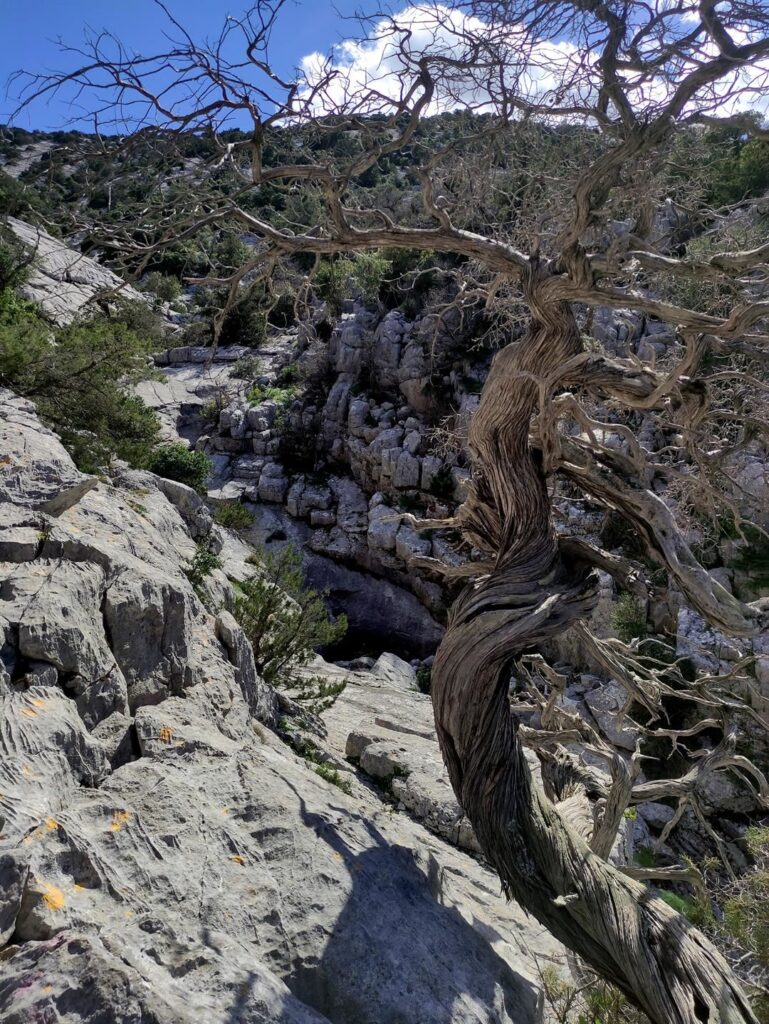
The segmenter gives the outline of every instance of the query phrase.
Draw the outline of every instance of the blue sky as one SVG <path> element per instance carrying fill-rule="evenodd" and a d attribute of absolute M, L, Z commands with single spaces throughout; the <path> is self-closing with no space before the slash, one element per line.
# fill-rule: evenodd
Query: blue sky
<path fill-rule="evenodd" d="M 141 53 L 151 53 L 163 47 L 164 17 L 151 0 L 0 0 L 0 122 L 5 121 L 15 104 L 6 95 L 6 80 L 14 70 L 41 71 L 66 68 L 73 57 L 59 53 L 57 39 L 75 45 L 81 42 L 84 27 L 110 30 L 128 46 Z M 303 56 L 314 51 L 325 51 L 346 36 L 356 35 L 355 23 L 345 22 L 343 18 L 361 7 L 360 0 L 288 0 L 272 38 L 271 61 L 278 73 L 289 74 Z M 169 0 L 168 7 L 195 39 L 216 35 L 228 13 L 241 14 L 249 0 Z M 55 100 L 48 104 L 37 104 L 17 120 L 18 126 L 28 128 L 53 129 L 62 126 L 69 116 L 66 108 Z"/>

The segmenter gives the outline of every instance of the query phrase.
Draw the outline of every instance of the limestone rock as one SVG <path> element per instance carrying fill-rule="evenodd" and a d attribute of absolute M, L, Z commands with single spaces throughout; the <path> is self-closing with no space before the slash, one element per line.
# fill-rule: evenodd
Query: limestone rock
<path fill-rule="evenodd" d="M 35 509 L 56 517 L 78 502 L 97 482 L 96 478 L 82 474 L 78 471 L 54 434 L 42 426 L 37 418 L 33 404 L 0 388 L 0 407 L 3 411 L 0 421 L 0 503 L 7 502 L 18 507 Z"/>
<path fill-rule="evenodd" d="M 432 543 L 425 535 L 419 533 L 407 524 L 402 524 L 398 530 L 395 547 L 397 555 L 408 564 L 415 556 L 429 556 L 432 549 Z"/>
<path fill-rule="evenodd" d="M 399 527 L 399 518 L 397 512 L 386 504 L 379 504 L 370 510 L 368 514 L 369 523 L 367 533 L 367 539 L 370 547 L 387 551 L 394 551 L 396 544 L 396 538 Z"/>
<path fill-rule="evenodd" d="M 29 276 L 22 288 L 23 294 L 38 305 L 43 315 L 56 324 L 67 324 L 90 302 L 102 293 L 144 303 L 145 298 L 124 282 L 115 274 L 92 259 L 72 249 L 40 228 L 9 216 L 5 222 L 25 248 L 35 254 Z"/>
<path fill-rule="evenodd" d="M 611 682 L 600 684 L 585 694 L 585 702 L 604 736 L 616 746 L 630 751 L 634 751 L 639 732 L 627 717 L 621 718 L 620 713 L 627 700 L 625 691 L 616 683 Z"/>
<path fill-rule="evenodd" d="M 253 716 L 267 725 L 274 725 L 277 717 L 277 700 L 273 689 L 263 681 L 257 672 L 252 649 L 242 629 L 230 613 L 224 610 L 219 612 L 216 619 L 216 635 L 221 639 L 236 670 L 236 676 L 247 704 Z"/>
<path fill-rule="evenodd" d="M 260 500 L 269 502 L 282 503 L 288 490 L 288 481 L 281 467 L 275 463 L 269 463 L 263 467 L 258 486 L 258 495 Z"/>
<path fill-rule="evenodd" d="M 393 485 L 397 488 L 415 488 L 419 486 L 420 472 L 420 464 L 419 459 L 409 452 L 404 450 L 398 454 L 393 475 Z"/>

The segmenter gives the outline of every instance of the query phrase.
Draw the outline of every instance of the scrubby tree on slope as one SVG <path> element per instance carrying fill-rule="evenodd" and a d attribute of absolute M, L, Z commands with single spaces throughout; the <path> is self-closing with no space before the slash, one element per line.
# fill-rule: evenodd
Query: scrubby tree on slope
<path fill-rule="evenodd" d="M 769 85 L 769 12 L 761 2 L 574 0 L 522 3 L 517 0 L 459 0 L 373 17 L 359 62 L 308 61 L 298 81 L 284 81 L 269 65 L 268 46 L 283 0 L 265 0 L 200 46 L 174 21 L 175 42 L 163 55 L 133 56 L 104 34 L 75 51 L 79 67 L 56 77 L 26 80 L 27 97 L 70 89 L 89 98 L 101 130 L 122 132 L 126 148 L 193 131 L 209 138 L 218 154 L 207 166 L 212 179 L 227 167 L 240 183 L 232 195 L 183 190 L 102 244 L 150 257 L 215 225 L 236 225 L 261 240 L 242 267 L 207 283 L 227 287 L 233 301 L 244 281 L 269 280 L 276 266 L 296 253 L 324 257 L 379 248 L 429 250 L 461 256 L 468 281 L 464 294 L 495 312 L 514 307 L 526 325 L 497 353 L 470 428 L 474 481 L 453 522 L 487 558 L 469 567 L 467 586 L 455 603 L 431 675 L 437 733 L 454 789 L 505 889 L 565 943 L 630 996 L 658 1024 L 754 1021 L 752 1011 L 731 969 L 705 937 L 661 900 L 604 860 L 635 781 L 619 758 L 591 840 L 582 838 L 532 780 L 507 694 L 518 656 L 587 617 L 597 600 L 596 566 L 604 568 L 632 589 L 645 584 L 626 561 L 556 533 L 547 482 L 558 473 L 585 495 L 622 515 L 691 606 L 723 632 L 750 637 L 766 622 L 762 603 L 742 604 L 703 569 L 653 483 L 676 481 L 696 504 L 710 501 L 723 479 L 724 459 L 757 430 L 752 376 L 742 371 L 745 412 L 715 407 L 700 372 L 707 354 L 764 358 L 769 349 L 769 302 L 750 297 L 752 284 L 768 271 L 769 243 L 688 255 L 656 215 L 672 180 L 661 173 L 688 129 L 726 121 L 756 132 L 760 121 L 742 116 Z M 702 704 L 724 740 L 683 779 L 658 784 L 659 795 L 691 794 L 699 771 L 731 766 L 746 770 L 766 799 L 766 780 L 735 748 L 734 714 L 740 702 L 718 676 L 690 681 L 616 643 L 599 642 L 582 626 L 587 643 L 633 699 L 654 714 L 667 694 Z M 630 309 L 676 328 L 680 357 L 663 369 L 609 358 L 584 343 L 595 309 Z M 408 153 L 421 191 L 423 219 L 399 223 L 388 210 L 367 208 L 359 182 L 400 153 Z M 598 400 L 626 410 L 655 410 L 669 440 L 659 452 L 644 451 L 628 430 L 624 452 L 604 446 L 593 411 Z M 429 150 L 418 140 L 423 118 L 446 108 L 467 112 L 467 131 Z M 729 211 L 704 211 L 695 173 L 681 177 L 679 193 L 693 220 L 722 217 Z M 676 301 L 675 295 L 700 295 L 691 283 L 711 287 L 722 299 L 713 309 Z M 495 162 L 496 145 L 520 139 L 513 165 Z M 345 133 L 350 146 L 324 148 L 323 140 Z M 495 189 L 507 202 L 491 206 L 483 201 Z M 262 205 L 267 192 L 283 196 L 282 204 Z M 245 118 L 244 135 L 222 135 Z"/>

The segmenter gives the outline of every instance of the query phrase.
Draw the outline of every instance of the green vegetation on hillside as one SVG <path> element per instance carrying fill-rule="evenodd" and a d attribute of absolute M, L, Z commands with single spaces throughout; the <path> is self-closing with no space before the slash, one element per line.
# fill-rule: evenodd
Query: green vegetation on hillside
<path fill-rule="evenodd" d="M 99 314 L 81 318 L 64 327 L 52 327 L 42 319 L 33 304 L 17 297 L 8 274 L 4 272 L 6 284 L 0 291 L 0 385 L 34 401 L 43 420 L 57 432 L 80 469 L 93 472 L 105 466 L 113 456 L 137 466 L 146 465 L 159 438 L 159 425 L 156 415 L 129 388 L 148 374 L 147 361 L 153 338 L 136 328 L 131 309 L 123 304 L 112 314 Z M 0 249 L 0 272 L 4 264 Z"/>
<path fill-rule="evenodd" d="M 269 552 L 253 559 L 260 569 L 252 578 L 242 583 L 235 601 L 234 613 L 251 643 L 258 672 L 268 683 L 281 685 L 302 684 L 297 670 L 306 665 L 318 648 L 335 643 L 343 637 L 347 629 L 347 619 L 342 615 L 332 621 L 323 602 L 323 595 L 305 584 L 299 552 L 288 544 L 277 553 Z"/>

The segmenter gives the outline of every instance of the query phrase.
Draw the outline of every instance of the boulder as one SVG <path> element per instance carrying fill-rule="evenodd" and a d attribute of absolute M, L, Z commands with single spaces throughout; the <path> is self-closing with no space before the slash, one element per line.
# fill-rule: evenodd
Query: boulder
<path fill-rule="evenodd" d="M 289 487 L 289 482 L 283 471 L 282 467 L 276 463 L 268 463 L 264 466 L 259 480 L 257 492 L 260 500 L 268 502 L 283 503 Z"/>
<path fill-rule="evenodd" d="M 408 451 L 403 450 L 398 453 L 392 477 L 394 486 L 400 489 L 415 488 L 419 486 L 420 474 L 420 463 L 419 459 Z"/>
<path fill-rule="evenodd" d="M 627 696 L 625 690 L 615 682 L 602 683 L 586 693 L 584 699 L 602 734 L 614 745 L 626 750 L 633 751 L 640 733 L 627 716 L 621 716 L 621 712 L 627 702 Z"/>
<path fill-rule="evenodd" d="M 369 510 L 368 521 L 367 539 L 369 547 L 386 551 L 395 551 L 397 533 L 399 528 L 399 517 L 397 511 L 385 504 L 380 504 Z"/>
<path fill-rule="evenodd" d="M 44 428 L 37 418 L 33 404 L 0 388 L 0 453 L 0 503 L 8 503 L 20 508 L 34 509 L 56 517 L 81 500 L 98 482 L 96 478 L 79 472 L 52 431 Z"/>

